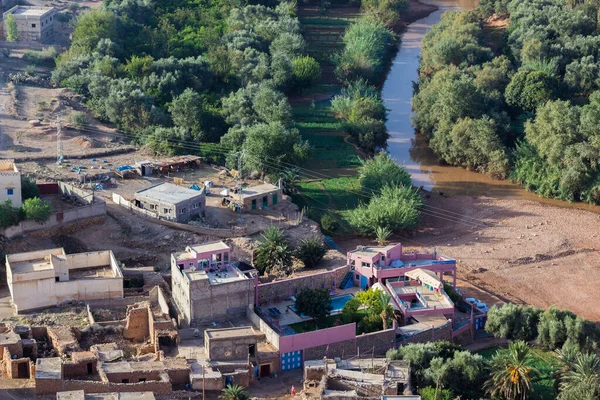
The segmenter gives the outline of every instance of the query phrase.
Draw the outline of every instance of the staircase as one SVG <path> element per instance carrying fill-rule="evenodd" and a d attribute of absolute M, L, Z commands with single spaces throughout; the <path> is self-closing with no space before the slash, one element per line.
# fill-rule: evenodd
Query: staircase
<path fill-rule="evenodd" d="M 339 286 L 340 289 L 347 289 L 354 286 L 353 277 L 353 272 L 351 271 L 349 271 L 345 276 L 340 285 Z"/>

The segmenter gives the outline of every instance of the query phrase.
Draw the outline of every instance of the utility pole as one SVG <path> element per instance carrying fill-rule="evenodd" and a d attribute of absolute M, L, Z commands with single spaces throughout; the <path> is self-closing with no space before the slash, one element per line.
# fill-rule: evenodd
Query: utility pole
<path fill-rule="evenodd" d="M 242 196 L 241 178 L 242 170 L 243 166 L 242 165 L 243 157 L 245 153 L 245 150 L 242 150 L 238 152 L 238 173 L 236 176 L 236 188 L 239 192 L 239 197 L 240 213 L 243 209 Z"/>
<path fill-rule="evenodd" d="M 57 118 L 57 162 L 56 160 L 57 165 L 61 165 L 64 157 L 63 158 L 62 133 L 62 120 L 60 114 Z"/>

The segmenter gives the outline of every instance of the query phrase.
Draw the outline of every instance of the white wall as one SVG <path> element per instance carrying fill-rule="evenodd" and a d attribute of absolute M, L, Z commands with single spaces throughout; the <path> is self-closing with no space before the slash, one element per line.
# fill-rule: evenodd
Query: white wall
<path fill-rule="evenodd" d="M 20 174 L 18 171 L 14 171 L 12 161 L 8 160 L 0 160 L 0 201 L 11 200 L 13 207 L 19 207 L 22 205 L 21 182 Z M 13 189 L 13 194 L 9 196 L 7 190 L 9 189 Z"/>

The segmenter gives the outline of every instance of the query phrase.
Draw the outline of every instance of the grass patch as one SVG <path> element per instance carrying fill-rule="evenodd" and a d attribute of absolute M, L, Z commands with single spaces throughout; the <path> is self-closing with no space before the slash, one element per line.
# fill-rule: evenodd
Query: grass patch
<path fill-rule="evenodd" d="M 340 314 L 335 315 L 331 315 L 326 318 L 325 321 L 317 326 L 314 320 L 298 322 L 289 326 L 297 333 L 301 333 L 310 332 L 314 331 L 318 329 L 324 329 L 329 328 L 335 326 L 348 324 L 354 322 L 346 319 Z M 359 310 L 357 313 L 358 318 L 363 318 L 366 314 L 365 310 Z"/>
<path fill-rule="evenodd" d="M 533 392 L 529 394 L 528 398 L 534 400 L 553 400 L 556 396 L 554 392 L 554 381 L 552 374 L 558 363 L 554 352 L 540 348 L 532 348 L 531 351 L 534 358 L 534 367 L 540 372 L 540 376 L 533 381 Z M 476 352 L 488 360 L 491 360 L 497 351 L 504 349 L 503 347 L 493 347 Z"/>

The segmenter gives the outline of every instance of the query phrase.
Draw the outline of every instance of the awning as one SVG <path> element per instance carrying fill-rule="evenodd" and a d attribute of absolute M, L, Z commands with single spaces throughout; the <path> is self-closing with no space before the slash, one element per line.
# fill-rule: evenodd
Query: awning
<path fill-rule="evenodd" d="M 418 280 L 424 284 L 431 287 L 439 289 L 443 289 L 443 284 L 438 278 L 435 273 L 419 268 L 408 272 L 404 275 L 412 279 Z"/>

